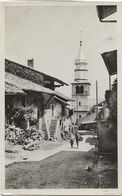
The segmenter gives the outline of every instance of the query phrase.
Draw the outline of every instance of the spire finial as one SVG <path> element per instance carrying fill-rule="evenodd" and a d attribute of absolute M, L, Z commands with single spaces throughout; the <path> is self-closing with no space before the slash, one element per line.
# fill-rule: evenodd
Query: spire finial
<path fill-rule="evenodd" d="M 80 46 L 82 46 L 82 31 L 80 31 Z"/>

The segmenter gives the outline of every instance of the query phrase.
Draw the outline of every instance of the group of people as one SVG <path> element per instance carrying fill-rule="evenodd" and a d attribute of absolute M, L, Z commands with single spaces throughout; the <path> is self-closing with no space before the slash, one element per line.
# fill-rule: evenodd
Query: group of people
<path fill-rule="evenodd" d="M 72 123 L 70 118 L 66 118 L 63 125 L 63 132 L 69 136 L 70 136 L 70 141 L 71 147 L 72 149 L 75 141 L 78 149 L 80 138 L 79 137 L 78 130 L 74 130 L 74 124 Z"/>
<path fill-rule="evenodd" d="M 71 145 L 71 149 L 72 147 L 73 149 L 74 141 L 76 141 L 77 149 L 79 145 L 79 138 L 78 131 L 76 131 L 75 134 L 71 133 L 70 143 Z"/>

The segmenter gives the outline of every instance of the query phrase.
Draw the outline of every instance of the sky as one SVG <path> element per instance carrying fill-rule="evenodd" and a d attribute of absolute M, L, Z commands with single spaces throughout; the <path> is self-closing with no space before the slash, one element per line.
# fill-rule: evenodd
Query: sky
<path fill-rule="evenodd" d="M 27 66 L 27 59 L 34 58 L 34 67 L 35 69 L 50 75 L 59 78 L 70 85 L 55 89 L 71 97 L 71 84 L 74 80 L 74 73 L 75 65 L 74 63 L 78 53 L 80 41 L 80 31 L 82 31 L 83 50 L 87 59 L 88 63 L 88 77 L 91 84 L 90 89 L 90 97 L 95 98 L 95 88 L 96 79 L 98 82 L 98 94 L 99 98 L 104 99 L 105 90 L 109 88 L 109 79 L 107 70 L 103 60 L 100 53 L 106 52 L 117 49 L 117 38 L 116 33 L 117 23 L 101 23 L 98 18 L 96 8 L 93 4 L 92 6 L 5 6 L 5 58 Z"/>

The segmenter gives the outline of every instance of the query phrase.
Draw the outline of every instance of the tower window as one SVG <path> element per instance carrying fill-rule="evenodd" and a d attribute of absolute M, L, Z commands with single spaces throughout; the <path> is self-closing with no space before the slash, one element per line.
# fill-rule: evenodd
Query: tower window
<path fill-rule="evenodd" d="M 80 93 L 80 91 L 79 86 L 76 86 L 76 94 Z"/>
<path fill-rule="evenodd" d="M 79 106 L 81 106 L 81 102 L 79 102 Z"/>
<path fill-rule="evenodd" d="M 84 91 L 84 86 L 81 86 L 80 89 L 80 93 L 82 93 L 83 95 Z"/>
<path fill-rule="evenodd" d="M 79 115 L 79 118 L 81 118 L 81 115 Z"/>

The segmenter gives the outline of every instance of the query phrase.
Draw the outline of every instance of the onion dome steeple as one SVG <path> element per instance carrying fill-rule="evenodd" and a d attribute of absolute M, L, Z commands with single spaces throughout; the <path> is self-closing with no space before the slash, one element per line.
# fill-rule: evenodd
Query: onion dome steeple
<path fill-rule="evenodd" d="M 76 69 L 74 70 L 75 72 L 75 81 L 80 82 L 86 80 L 84 81 L 88 80 L 88 73 L 87 64 L 87 60 L 84 54 L 82 45 L 82 41 L 80 39 L 80 44 L 79 51 L 77 57 L 75 61 Z"/>
<path fill-rule="evenodd" d="M 77 57 L 75 61 L 75 65 L 82 64 L 87 64 L 87 60 L 83 52 L 82 41 L 80 41 L 80 45 L 79 50 Z"/>

